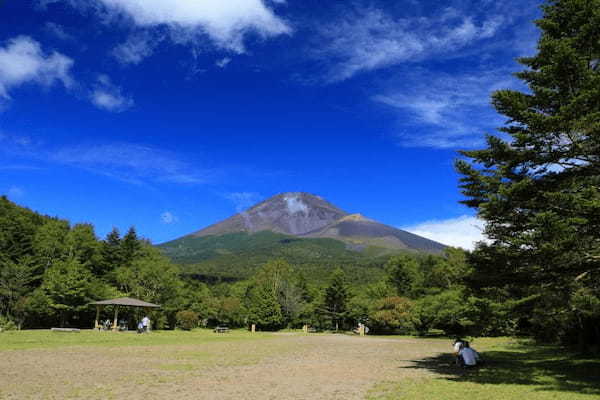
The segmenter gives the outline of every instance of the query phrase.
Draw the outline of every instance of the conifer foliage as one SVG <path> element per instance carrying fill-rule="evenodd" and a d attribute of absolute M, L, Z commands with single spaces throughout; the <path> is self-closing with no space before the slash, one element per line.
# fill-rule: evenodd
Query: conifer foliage
<path fill-rule="evenodd" d="M 488 136 L 486 149 L 461 152 L 467 158 L 456 163 L 461 176 L 461 187 L 466 198 L 463 203 L 475 208 L 487 224 L 486 232 L 491 244 L 481 244 L 471 258 L 476 270 L 472 277 L 475 289 L 498 302 L 516 298 L 515 309 L 521 314 L 520 326 L 545 339 L 576 339 L 583 346 L 600 342 L 600 309 L 596 306 L 600 298 L 600 0 L 553 0 L 543 5 L 543 17 L 535 22 L 541 31 L 537 54 L 519 60 L 526 68 L 515 75 L 527 85 L 527 91 L 501 90 L 493 93 L 493 104 L 497 111 L 508 119 L 497 136 Z"/>

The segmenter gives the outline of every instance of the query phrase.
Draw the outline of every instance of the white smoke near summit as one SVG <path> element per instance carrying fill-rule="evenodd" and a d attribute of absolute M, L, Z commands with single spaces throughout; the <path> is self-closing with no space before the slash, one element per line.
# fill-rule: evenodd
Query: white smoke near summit
<path fill-rule="evenodd" d="M 288 210 L 290 214 L 294 214 L 302 212 L 304 212 L 304 214 L 308 215 L 308 207 L 302 200 L 295 196 L 290 197 L 286 196 L 284 199 L 287 205 Z"/>

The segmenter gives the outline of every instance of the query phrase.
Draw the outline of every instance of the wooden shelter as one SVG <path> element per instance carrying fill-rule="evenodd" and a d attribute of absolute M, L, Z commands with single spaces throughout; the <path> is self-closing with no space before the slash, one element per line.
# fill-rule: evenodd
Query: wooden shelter
<path fill-rule="evenodd" d="M 108 300 L 99 301 L 90 303 L 88 303 L 92 305 L 96 305 L 96 310 L 95 329 L 98 329 L 100 327 L 99 322 L 99 318 L 101 309 L 105 306 L 115 306 L 114 313 L 114 320 L 112 328 L 113 331 L 116 331 L 118 327 L 118 315 L 119 307 L 134 307 L 150 309 L 153 308 L 160 308 L 160 305 L 150 303 L 137 299 L 126 297 L 122 297 L 124 298 L 119 298 Z"/>

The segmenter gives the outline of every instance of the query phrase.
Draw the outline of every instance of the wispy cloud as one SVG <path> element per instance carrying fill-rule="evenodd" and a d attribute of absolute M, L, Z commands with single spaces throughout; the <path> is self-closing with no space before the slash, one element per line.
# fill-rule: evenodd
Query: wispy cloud
<path fill-rule="evenodd" d="M 28 36 L 19 36 L 9 40 L 4 47 L 0 47 L 0 101 L 10 99 L 9 90 L 26 83 L 33 83 L 48 87 L 58 82 L 69 88 L 73 83 L 70 70 L 73 64 L 72 59 L 58 52 L 47 53 L 43 51 L 40 44 Z"/>
<path fill-rule="evenodd" d="M 163 224 L 169 225 L 177 223 L 179 221 L 178 217 L 173 214 L 169 211 L 165 211 L 160 215 L 160 219 Z"/>
<path fill-rule="evenodd" d="M 208 37 L 215 46 L 240 53 L 245 51 L 244 40 L 247 33 L 252 33 L 262 37 L 267 38 L 290 33 L 291 29 L 285 21 L 276 15 L 271 7 L 267 6 L 263 0 L 242 0 L 232 1 L 210 0 L 197 1 L 181 0 L 174 0 L 167 2 L 163 0 L 95 0 L 95 4 L 101 5 L 104 11 L 115 15 L 126 16 L 138 29 L 149 29 L 164 27 L 168 28 L 172 37 L 179 41 L 194 41 Z"/>
<path fill-rule="evenodd" d="M 423 237 L 454 247 L 460 247 L 468 250 L 472 250 L 477 242 L 487 240 L 483 233 L 485 225 L 483 221 L 475 217 L 469 216 L 462 216 L 457 218 L 442 220 L 429 221 L 412 226 L 402 227 L 402 229 Z"/>
<path fill-rule="evenodd" d="M 235 208 L 238 213 L 244 211 L 258 202 L 263 198 L 259 193 L 253 192 L 234 192 L 225 194 L 225 198 L 231 201 L 235 206 Z"/>
<path fill-rule="evenodd" d="M 162 40 L 162 36 L 152 36 L 149 32 L 141 31 L 129 36 L 127 40 L 113 49 L 112 54 L 121 64 L 138 64 L 153 53 L 155 45 Z"/>
<path fill-rule="evenodd" d="M 99 108 L 107 111 L 118 112 L 124 111 L 133 106 L 134 103 L 132 99 L 122 94 L 122 89 L 113 84 L 108 76 L 104 75 L 100 75 L 95 86 L 90 95 L 91 100 L 94 105 Z"/>
<path fill-rule="evenodd" d="M 518 83 L 507 70 L 494 71 L 476 72 L 470 74 L 452 75 L 423 71 L 403 74 L 397 79 L 390 81 L 387 85 L 391 89 L 383 89 L 382 93 L 372 97 L 373 101 L 384 105 L 398 112 L 398 137 L 401 145 L 411 147 L 455 148 L 460 147 L 474 147 L 482 144 L 486 133 L 501 125 L 503 120 L 492 107 L 490 98 L 492 91 L 517 87 Z"/>
<path fill-rule="evenodd" d="M 123 143 L 116 144 L 90 145 L 62 148 L 47 155 L 48 160 L 54 162 L 82 168 L 99 174 L 106 175 L 131 183 L 142 184 L 149 181 L 191 185 L 207 183 L 210 179 L 211 173 L 206 170 L 200 170 L 188 163 L 179 159 L 176 155 L 147 146 Z"/>
<path fill-rule="evenodd" d="M 313 51 L 313 55 L 321 59 L 329 65 L 328 81 L 341 81 L 349 78 L 360 72 L 369 71 L 404 63 L 412 63 L 433 57 L 438 58 L 445 55 L 455 56 L 455 52 L 468 46 L 493 37 L 502 25 L 503 17 L 497 15 L 477 24 L 473 18 L 448 8 L 442 15 L 432 17 L 396 18 L 377 8 L 355 9 L 346 13 L 343 17 L 319 28 L 319 40 L 324 44 Z"/>
<path fill-rule="evenodd" d="M 231 62 L 231 58 L 227 57 L 225 57 L 215 62 L 215 65 L 220 68 L 224 68 Z"/>
<path fill-rule="evenodd" d="M 44 31 L 58 39 L 65 41 L 71 41 L 76 40 L 74 36 L 66 32 L 63 26 L 53 22 L 47 22 L 44 26 Z"/>

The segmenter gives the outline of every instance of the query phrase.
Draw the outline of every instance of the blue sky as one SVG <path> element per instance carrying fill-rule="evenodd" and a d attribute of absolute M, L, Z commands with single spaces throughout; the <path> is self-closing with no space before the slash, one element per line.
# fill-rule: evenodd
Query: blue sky
<path fill-rule="evenodd" d="M 304 191 L 318 194 L 344 209 L 451 244 L 467 246 L 479 235 L 480 223 L 461 205 L 453 163 L 457 150 L 481 146 L 484 135 L 504 123 L 488 103 L 491 90 L 522 87 L 510 74 L 521 69 L 514 59 L 534 52 L 538 33 L 531 21 L 540 16 L 539 1 L 352 1 L 336 2 L 280 0 L 5 0 L 0 2 L 0 191 L 19 204 L 76 222 L 92 222 L 102 237 L 115 225 L 123 231 L 132 225 L 155 243 L 172 239 L 218 221 L 262 199 L 284 191 Z"/>

